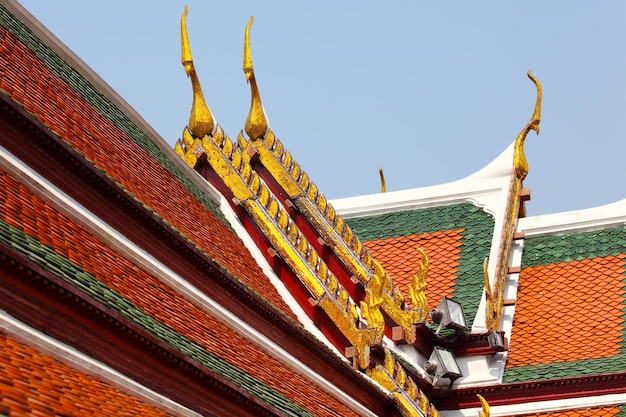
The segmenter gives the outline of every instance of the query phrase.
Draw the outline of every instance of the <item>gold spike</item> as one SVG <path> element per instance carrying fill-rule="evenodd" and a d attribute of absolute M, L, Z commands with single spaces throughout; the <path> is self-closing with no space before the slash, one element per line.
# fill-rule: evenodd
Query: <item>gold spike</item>
<path fill-rule="evenodd" d="M 476 394 L 481 403 L 481 409 L 479 412 L 479 417 L 490 417 L 490 407 L 487 401 L 480 394 Z"/>
<path fill-rule="evenodd" d="M 252 15 L 246 27 L 244 39 L 244 55 L 243 70 L 245 74 L 247 83 L 250 83 L 251 91 L 251 104 L 249 113 L 245 125 L 244 129 L 250 140 L 262 138 L 267 134 L 269 124 L 263 108 L 254 73 L 250 47 L 250 29 L 254 20 Z"/>
<path fill-rule="evenodd" d="M 485 258 L 483 264 L 483 275 L 485 288 L 486 304 L 485 316 L 487 328 L 492 331 L 498 330 L 498 325 L 497 318 L 501 316 L 501 306 L 498 305 L 498 301 L 494 295 L 492 289 L 490 282 L 490 279 L 488 271 L 488 258 Z"/>
<path fill-rule="evenodd" d="M 536 102 L 533 114 L 530 120 L 520 133 L 515 141 L 514 164 L 516 175 L 518 179 L 523 180 L 526 176 L 528 172 L 528 164 L 524 154 L 524 142 L 528 133 L 532 130 L 534 130 L 538 136 L 540 130 L 539 126 L 541 115 L 542 87 L 539 81 L 534 77 L 530 71 L 528 71 L 528 76 L 535 85 L 537 89 L 537 95 Z"/>
<path fill-rule="evenodd" d="M 204 99 L 200 83 L 195 70 L 191 53 L 187 31 L 186 18 L 188 11 L 187 5 L 181 18 L 181 38 L 182 64 L 188 77 L 191 78 L 193 93 L 193 101 L 191 113 L 189 118 L 188 127 L 194 137 L 201 139 L 203 137 L 213 133 L 215 126 L 213 116 Z"/>
<path fill-rule="evenodd" d="M 383 169 L 381 166 L 379 169 L 379 173 L 381 184 L 381 193 L 385 193 L 386 191 L 386 185 L 384 176 Z"/>

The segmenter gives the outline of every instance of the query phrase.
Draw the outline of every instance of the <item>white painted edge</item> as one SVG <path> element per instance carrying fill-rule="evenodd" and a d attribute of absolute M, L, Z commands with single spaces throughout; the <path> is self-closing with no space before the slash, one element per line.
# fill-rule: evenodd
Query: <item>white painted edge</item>
<path fill-rule="evenodd" d="M 626 198 L 617 202 L 597 207 L 546 215 L 523 218 L 519 220 L 517 231 L 524 232 L 527 238 L 549 235 L 561 234 L 594 230 L 612 227 L 626 226 Z"/>
<path fill-rule="evenodd" d="M 67 215 L 71 217 L 79 224 L 91 232 L 114 250 L 160 280 L 196 306 L 202 309 L 276 359 L 293 371 L 303 376 L 323 389 L 329 394 L 356 412 L 364 416 L 376 417 L 360 403 L 318 374 L 260 332 L 223 307 L 215 300 L 204 293 L 176 274 L 145 251 L 138 247 L 119 232 L 94 215 L 23 163 L 4 148 L 0 146 L 0 166 L 16 177 L 35 194 L 57 206 Z"/>
<path fill-rule="evenodd" d="M 145 403 L 165 411 L 176 416 L 200 416 L 202 415 L 177 403 L 166 397 L 155 392 L 102 363 L 91 358 L 70 346 L 62 343 L 29 326 L 13 317 L 4 311 L 0 309 L 0 331 L 12 339 L 87 375 L 91 376 Z"/>
<path fill-rule="evenodd" d="M 595 396 L 557 400 L 534 402 L 521 403 L 501 406 L 490 406 L 490 417 L 509 417 L 521 415 L 532 415 L 542 413 L 580 409 L 605 407 L 610 406 L 617 406 L 626 404 L 626 394 L 608 394 L 610 395 Z M 444 411 L 439 412 L 440 417 L 478 417 L 480 408 L 467 408 L 467 409 Z"/>
<path fill-rule="evenodd" d="M 22 6 L 16 0 L 2 0 L 3 5 L 21 21 L 27 25 L 37 36 L 41 40 L 77 71 L 100 92 L 106 97 L 123 113 L 164 153 L 166 157 L 192 181 L 195 185 L 204 190 L 208 197 L 218 204 L 220 199 L 218 192 L 211 187 L 202 187 L 203 178 L 192 175 L 194 171 L 176 154 L 174 150 L 159 134 L 151 125 L 147 123 L 131 105 L 126 101 L 76 54 Z"/>

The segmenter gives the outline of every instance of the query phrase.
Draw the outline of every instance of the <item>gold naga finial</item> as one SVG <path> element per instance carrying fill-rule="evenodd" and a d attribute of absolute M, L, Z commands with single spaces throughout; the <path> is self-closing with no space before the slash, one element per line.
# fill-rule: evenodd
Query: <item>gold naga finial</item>
<path fill-rule="evenodd" d="M 243 70 L 246 77 L 246 81 L 251 85 L 251 105 L 244 129 L 249 138 L 253 140 L 264 137 L 268 130 L 269 124 L 263 108 L 254 73 L 251 54 L 250 43 L 250 29 L 254 19 L 251 15 L 245 31 L 244 42 L 244 55 Z"/>
<path fill-rule="evenodd" d="M 487 401 L 480 394 L 476 394 L 481 403 L 481 409 L 479 412 L 479 416 L 477 417 L 490 417 L 490 407 Z"/>
<path fill-rule="evenodd" d="M 379 173 L 381 184 L 381 193 L 385 193 L 386 191 L 386 185 L 384 176 L 383 169 L 381 166 L 379 169 Z"/>
<path fill-rule="evenodd" d="M 528 172 L 528 164 L 524 154 L 524 148 L 523 148 L 525 139 L 530 130 L 534 130 L 538 135 L 540 130 L 539 126 L 541 115 L 542 87 L 539 81 L 534 77 L 530 71 L 528 71 L 528 76 L 536 86 L 537 90 L 537 95 L 535 107 L 533 114 L 530 120 L 520 133 L 515 141 L 514 162 L 515 172 L 518 179 L 523 180 L 526 176 Z"/>
<path fill-rule="evenodd" d="M 187 31 L 186 19 L 188 11 L 188 7 L 186 5 L 181 20 L 181 40 L 182 64 L 188 77 L 191 78 L 193 93 L 193 102 L 188 124 L 189 131 L 197 138 L 201 138 L 214 132 L 215 124 L 213 116 L 204 99 L 199 80 L 194 67 Z"/>

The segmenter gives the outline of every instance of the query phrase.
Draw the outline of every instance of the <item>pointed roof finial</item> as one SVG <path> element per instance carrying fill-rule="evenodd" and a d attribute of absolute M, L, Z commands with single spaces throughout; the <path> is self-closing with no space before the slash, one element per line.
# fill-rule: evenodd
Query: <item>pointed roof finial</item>
<path fill-rule="evenodd" d="M 250 29 L 254 19 L 252 15 L 246 27 L 244 41 L 244 55 L 243 70 L 245 74 L 247 83 L 250 83 L 251 91 L 251 105 L 244 129 L 249 138 L 253 140 L 264 137 L 270 127 L 262 105 L 260 96 L 256 82 L 253 67 L 250 46 Z"/>
<path fill-rule="evenodd" d="M 186 17 L 188 12 L 188 8 L 186 5 L 181 20 L 181 39 L 182 63 L 187 75 L 191 79 L 193 94 L 193 102 L 188 124 L 188 127 L 194 137 L 201 138 L 214 132 L 215 124 L 213 116 L 204 99 L 201 87 L 194 66 L 187 33 Z"/>
<path fill-rule="evenodd" d="M 523 180 L 526 176 L 528 172 L 528 164 L 524 154 L 524 148 L 523 148 L 525 139 L 530 130 L 534 130 L 538 135 L 540 130 L 539 125 L 541 117 L 542 91 L 542 87 L 539 81 L 534 77 L 530 71 L 528 71 L 528 76 L 535 85 L 537 89 L 537 95 L 535 107 L 531 119 L 517 137 L 515 144 L 514 157 L 514 162 L 515 172 L 518 179 Z"/>
<path fill-rule="evenodd" d="M 379 169 L 379 173 L 381 184 L 381 193 L 385 193 L 386 191 L 386 186 L 385 179 L 382 166 Z"/>

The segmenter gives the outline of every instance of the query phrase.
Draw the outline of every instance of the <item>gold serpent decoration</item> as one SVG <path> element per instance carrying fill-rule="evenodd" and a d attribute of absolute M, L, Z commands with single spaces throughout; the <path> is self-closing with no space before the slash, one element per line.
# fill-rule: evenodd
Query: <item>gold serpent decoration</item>
<path fill-rule="evenodd" d="M 476 395 L 481 403 L 481 409 L 479 412 L 479 416 L 477 417 L 490 417 L 490 407 L 486 399 L 479 394 Z"/>
<path fill-rule="evenodd" d="M 392 279 L 370 253 L 323 195 L 285 148 L 270 129 L 265 137 L 247 142 L 241 137 L 238 142 L 246 154 L 258 152 L 258 159 L 285 191 L 296 207 L 309 221 L 317 231 L 350 270 L 362 285 L 367 287 L 374 273 L 380 277 L 383 283 L 383 298 L 382 309 L 396 323 L 403 328 L 406 342 L 411 343 L 412 325 L 426 321 L 427 315 L 427 303 L 406 307 L 405 299 L 393 283 Z M 425 295 L 412 299 L 425 301 Z"/>
<path fill-rule="evenodd" d="M 520 202 L 520 195 L 523 180 L 528 174 L 528 165 L 524 153 L 524 141 L 529 132 L 533 129 L 538 135 L 541 116 L 542 86 L 529 70 L 528 76 L 535 85 L 537 90 L 536 103 L 530 120 L 522 130 L 516 139 L 514 147 L 514 158 L 513 162 L 515 173 L 512 183 L 505 213 L 505 222 L 500 245 L 502 249 L 498 255 L 495 281 L 495 285 L 492 291 L 485 269 L 485 282 L 486 296 L 491 297 L 491 303 L 487 298 L 486 322 L 487 328 L 491 331 L 498 331 L 503 313 L 504 294 L 513 239 L 519 214 Z"/>
<path fill-rule="evenodd" d="M 197 137 L 198 131 L 189 127 L 183 131 L 183 140 L 177 143 L 176 151 L 190 166 L 195 167 L 198 157 L 205 155 L 207 161 L 232 193 L 238 204 L 241 204 L 250 215 L 276 251 L 295 273 L 317 304 L 329 317 L 350 343 L 355 347 L 357 365 L 363 369 L 369 365 L 369 347 L 381 343 L 384 332 L 384 321 L 379 310 L 380 302 L 379 290 L 373 287 L 361 306 L 367 313 L 369 319 L 366 327 L 362 328 L 363 321 L 348 293 L 332 273 L 289 216 L 286 210 L 252 168 L 248 158 L 243 157 L 241 151 L 223 132 L 219 125 L 215 125 L 213 129 L 202 137 Z M 187 70 L 190 61 L 184 57 L 190 57 L 185 25 L 186 11 L 181 21 L 183 52 L 183 64 Z M 193 111 L 189 122 L 196 120 Z M 193 82 L 194 94 L 197 87 Z"/>
<path fill-rule="evenodd" d="M 417 386 L 411 377 L 407 375 L 403 367 L 393 356 L 388 349 L 384 349 L 384 360 L 382 364 L 379 363 L 367 368 L 366 373 L 386 390 L 390 392 L 395 403 L 401 411 L 404 416 L 410 416 L 415 417 L 427 415 L 437 417 L 438 412 L 425 395 Z"/>

